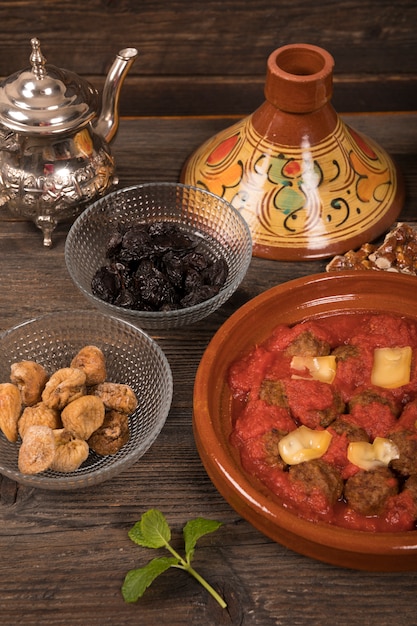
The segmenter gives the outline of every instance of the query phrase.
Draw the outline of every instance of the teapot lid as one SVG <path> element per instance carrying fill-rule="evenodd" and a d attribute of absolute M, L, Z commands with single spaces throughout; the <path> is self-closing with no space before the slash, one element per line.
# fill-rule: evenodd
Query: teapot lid
<path fill-rule="evenodd" d="M 88 82 L 82 79 L 74 73 L 51 65 L 46 65 L 46 60 L 41 53 L 39 39 L 31 39 L 32 52 L 30 56 L 31 67 L 12 75 L 0 83 L 0 122 L 12 130 L 28 134 L 53 134 L 68 131 L 83 126 L 96 115 L 98 102 L 98 93 Z"/>

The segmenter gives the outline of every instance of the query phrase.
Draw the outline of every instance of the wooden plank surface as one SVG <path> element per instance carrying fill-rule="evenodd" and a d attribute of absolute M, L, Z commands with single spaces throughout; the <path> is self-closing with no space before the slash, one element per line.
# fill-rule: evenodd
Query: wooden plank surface
<path fill-rule="evenodd" d="M 6 478 L 0 478 L 0 623 L 4 626 L 101 626 L 105 625 L 182 626 L 212 626 L 341 625 L 390 626 L 401 618 L 402 626 L 415 626 L 417 573 L 374 573 L 351 571 L 314 561 L 270 541 L 236 514 L 212 485 L 199 459 L 192 433 L 192 391 L 195 373 L 209 340 L 222 323 L 244 302 L 277 283 L 323 270 L 326 261 L 289 263 L 254 258 L 242 286 L 219 311 L 188 329 L 153 333 L 168 357 L 174 376 L 174 394 L 171 412 L 159 437 L 143 458 L 116 478 L 97 486 L 73 492 L 51 492 L 20 486 Z M 64 246 L 68 225 L 58 226 L 52 250 L 43 249 L 37 227 L 0 210 L 0 331 L 43 312 L 90 307 L 71 282 L 64 263 Z M 194 565 L 227 599 L 229 609 L 222 611 L 206 592 L 184 573 L 173 569 L 159 578 L 136 605 L 125 604 L 119 591 L 126 571 L 142 565 L 155 555 L 152 551 L 138 548 L 128 539 L 127 530 L 151 507 L 162 509 L 172 526 L 175 546 L 181 548 L 181 528 L 192 517 L 203 516 L 223 522 L 221 529 L 199 541 Z M 121 185 L 154 180 L 176 180 L 186 156 L 206 138 L 230 123 L 230 119 L 144 119 L 122 119 L 114 147 Z M 407 184 L 407 198 L 402 219 L 417 220 L 417 135 L 416 115 L 353 115 L 345 119 L 383 144 L 400 163 Z"/>
<path fill-rule="evenodd" d="M 95 86 L 101 89 L 104 77 L 115 54 L 126 46 L 136 46 L 141 54 L 128 75 L 121 102 L 122 115 L 191 115 L 248 114 L 262 102 L 267 58 L 276 48 L 291 43 L 310 43 L 326 48 L 335 58 L 335 105 L 338 111 L 415 110 L 417 95 L 417 6 L 414 0 L 347 0 L 311 2 L 306 0 L 258 1 L 230 0 L 175 0 L 165 3 L 154 0 L 91 1 L 77 0 L 17 1 L 0 1 L 0 76 L 4 77 L 29 65 L 30 37 L 37 36 L 41 41 L 43 52 L 48 62 L 73 71 L 90 79 Z"/>

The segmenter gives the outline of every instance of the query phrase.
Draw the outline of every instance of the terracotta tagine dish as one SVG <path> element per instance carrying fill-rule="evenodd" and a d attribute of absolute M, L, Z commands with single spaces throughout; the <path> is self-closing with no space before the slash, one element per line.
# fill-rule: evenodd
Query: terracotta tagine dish
<path fill-rule="evenodd" d="M 400 174 L 388 154 L 372 140 L 355 131 L 343 122 L 331 105 L 334 60 L 328 52 L 316 46 L 305 44 L 291 44 L 275 50 L 268 59 L 265 87 L 265 101 L 255 112 L 208 140 L 190 156 L 182 171 L 182 182 L 205 188 L 226 199 L 243 214 L 251 230 L 255 256 L 279 260 L 316 259 L 343 253 L 383 234 L 398 217 L 404 201 L 404 189 Z"/>
<path fill-rule="evenodd" d="M 391 355 L 393 343 L 405 341 L 413 352 L 417 351 L 417 300 L 414 277 L 397 273 L 360 270 L 317 274 L 296 279 L 268 290 L 243 305 L 221 326 L 207 347 L 196 373 L 193 403 L 193 428 L 198 451 L 210 479 L 225 499 L 241 516 L 271 539 L 301 554 L 339 566 L 368 571 L 404 571 L 417 570 L 417 465 L 415 461 L 417 372 L 413 356 L 408 384 L 404 379 L 393 385 L 392 370 L 377 365 L 379 380 L 367 379 L 364 355 L 378 336 Z M 290 368 L 296 368 L 296 376 L 285 374 L 285 357 L 279 350 L 292 345 L 290 358 L 299 353 L 292 350 L 312 348 L 310 332 L 320 337 L 320 350 L 325 337 L 337 338 L 332 349 L 336 351 L 348 329 L 351 339 L 349 345 L 344 344 L 336 367 L 337 377 L 333 382 L 315 377 L 312 369 L 310 374 L 291 361 Z M 326 385 L 336 396 L 341 387 L 347 392 L 349 359 L 360 361 L 350 369 L 351 380 L 358 375 L 368 391 L 356 396 L 364 401 L 336 408 L 333 421 L 328 410 L 320 414 L 320 425 L 309 424 L 308 442 L 300 438 L 284 444 L 289 435 L 301 436 L 301 429 L 282 423 L 297 410 L 304 434 L 306 419 L 315 415 L 305 409 L 323 400 Z M 401 436 L 398 431 L 404 428 L 405 408 L 397 414 L 389 413 L 387 400 L 406 393 L 412 417 Z M 337 485 L 334 476 L 340 473 L 343 479 L 336 499 L 322 501 L 323 488 Z M 360 415 L 363 431 L 338 429 L 347 419 L 351 424 Z M 368 452 L 389 441 L 392 446 L 390 457 Z M 312 433 L 329 438 L 325 447 L 320 449 Z M 410 445 L 410 456 L 398 441 L 403 435 Z M 296 332 L 307 323 L 308 340 Z M 401 475 L 399 464 L 410 460 L 410 467 Z M 363 491 L 357 487 L 359 480 L 371 481 Z M 285 389 L 284 404 L 279 401 L 279 388 Z M 350 445 L 354 454 L 364 454 L 363 458 L 349 456 Z M 322 356 L 318 359 L 322 364 L 331 357 Z M 235 395 L 240 384 L 241 396 Z M 395 376 L 402 369 L 395 366 Z M 413 330 L 408 336 L 405 326 Z M 379 488 L 373 482 L 380 479 Z"/>

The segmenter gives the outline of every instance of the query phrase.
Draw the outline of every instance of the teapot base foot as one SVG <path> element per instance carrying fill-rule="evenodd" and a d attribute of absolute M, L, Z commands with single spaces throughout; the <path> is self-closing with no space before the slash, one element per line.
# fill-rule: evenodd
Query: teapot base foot
<path fill-rule="evenodd" d="M 38 216 L 35 222 L 37 227 L 42 231 L 43 237 L 43 243 L 44 247 L 50 248 L 52 245 L 52 234 L 56 227 L 59 222 L 50 215 L 45 215 L 43 216 Z"/>

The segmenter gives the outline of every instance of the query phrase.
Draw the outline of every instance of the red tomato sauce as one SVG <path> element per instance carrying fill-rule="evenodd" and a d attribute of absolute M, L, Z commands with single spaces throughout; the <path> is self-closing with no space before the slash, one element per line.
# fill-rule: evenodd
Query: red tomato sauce
<path fill-rule="evenodd" d="M 361 432 L 368 442 L 372 443 L 375 437 L 389 438 L 397 432 L 408 438 L 404 451 L 400 449 L 400 459 L 417 445 L 417 322 L 390 314 L 344 314 L 302 322 L 292 327 L 278 326 L 266 341 L 232 364 L 227 375 L 233 399 L 231 443 L 239 450 L 242 465 L 247 472 L 261 481 L 284 506 L 307 520 L 324 522 L 353 529 L 372 532 L 406 531 L 417 528 L 417 460 L 409 459 L 410 470 L 388 465 L 389 474 L 388 481 L 395 491 L 383 500 L 378 513 L 363 513 L 357 504 L 350 505 L 344 490 L 346 482 L 358 473 L 367 471 L 347 460 L 347 447 L 351 438 L 350 429 Z M 328 429 L 332 441 L 320 460 L 341 480 L 343 490 L 336 500 L 330 498 L 326 490 L 310 481 L 308 471 L 303 480 L 293 480 L 290 469 L 279 456 L 278 445 L 280 438 L 302 425 L 319 430 Z M 412 347 L 410 382 L 391 390 L 371 384 L 374 349 L 384 347 L 406 347 Z M 306 354 L 311 348 L 311 337 L 314 349 L 336 354 L 336 376 L 331 383 L 314 380 L 307 375 L 300 378 L 295 377 L 290 363 L 294 354 Z M 340 431 L 341 420 L 348 430 Z M 364 491 L 363 498 L 372 496 Z M 308 336 L 308 344 L 302 339 Z"/>

